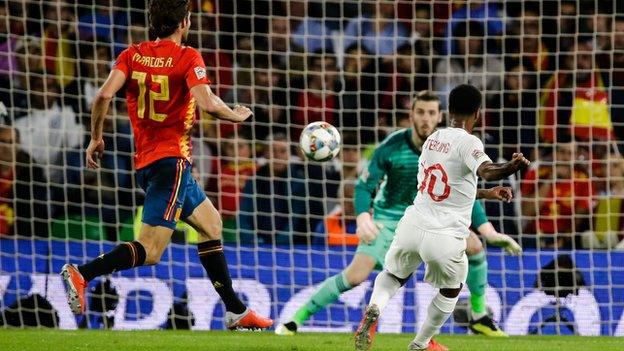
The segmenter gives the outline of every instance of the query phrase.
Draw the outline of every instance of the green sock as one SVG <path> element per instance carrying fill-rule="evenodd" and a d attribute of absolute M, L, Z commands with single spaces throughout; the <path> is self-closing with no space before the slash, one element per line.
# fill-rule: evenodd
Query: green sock
<path fill-rule="evenodd" d="M 340 294 L 351 289 L 352 287 L 348 282 L 343 272 L 342 272 L 327 279 L 321 284 L 319 288 L 311 297 L 305 305 L 298 309 L 292 319 L 297 325 L 302 325 L 309 317 L 328 305 L 336 301 Z"/>
<path fill-rule="evenodd" d="M 485 252 L 482 251 L 474 255 L 468 256 L 469 266 L 468 276 L 466 281 L 471 295 L 470 298 L 472 314 L 480 316 L 484 315 L 486 312 L 486 304 L 485 293 L 487 282 L 487 262 Z"/>

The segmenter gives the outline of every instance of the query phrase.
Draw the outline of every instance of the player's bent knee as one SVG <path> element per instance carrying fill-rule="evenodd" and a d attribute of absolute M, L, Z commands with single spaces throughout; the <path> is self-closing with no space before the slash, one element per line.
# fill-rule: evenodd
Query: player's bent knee
<path fill-rule="evenodd" d="M 469 256 L 477 254 L 483 251 L 483 245 L 481 241 L 477 239 L 475 240 L 469 240 L 467 241 L 466 254 Z"/>
<path fill-rule="evenodd" d="M 345 275 L 347 280 L 352 287 L 358 286 L 359 285 L 367 279 L 370 274 L 371 273 L 364 270 L 360 270 L 348 269 L 346 270 L 345 271 Z"/>
<path fill-rule="evenodd" d="M 158 250 L 149 250 L 151 251 L 147 251 L 146 259 L 144 265 L 154 265 L 160 262 L 163 252 L 164 251 Z"/>
<path fill-rule="evenodd" d="M 367 280 L 371 273 L 375 267 L 376 261 L 372 258 L 366 255 L 358 254 L 355 255 L 353 260 L 345 270 L 345 276 L 350 285 L 354 287 L 358 285 Z"/>
<path fill-rule="evenodd" d="M 214 240 L 221 239 L 222 228 L 223 228 L 221 219 L 220 218 L 208 224 L 203 227 L 199 232 L 200 235 L 205 239 L 210 240 Z"/>
<path fill-rule="evenodd" d="M 159 263 L 161 259 L 163 253 L 166 246 L 162 246 L 155 242 L 149 241 L 142 241 L 141 243 L 145 250 L 146 254 L 144 265 L 153 265 Z"/>

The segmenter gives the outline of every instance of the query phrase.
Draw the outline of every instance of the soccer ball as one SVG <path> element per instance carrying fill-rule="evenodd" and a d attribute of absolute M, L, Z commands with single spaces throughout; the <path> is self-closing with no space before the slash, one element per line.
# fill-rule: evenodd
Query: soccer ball
<path fill-rule="evenodd" d="M 308 159 L 319 162 L 329 161 L 339 153 L 341 146 L 341 135 L 335 127 L 328 123 L 320 121 L 308 124 L 301 133 L 299 146 Z"/>

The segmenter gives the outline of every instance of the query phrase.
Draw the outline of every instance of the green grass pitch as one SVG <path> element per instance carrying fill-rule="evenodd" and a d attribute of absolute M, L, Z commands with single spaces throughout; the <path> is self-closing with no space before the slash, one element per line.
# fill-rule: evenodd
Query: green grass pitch
<path fill-rule="evenodd" d="M 111 350 L 119 351 L 128 350 L 182 350 L 186 351 L 215 350 L 237 351 L 256 350 L 264 351 L 279 350 L 291 351 L 322 350 L 353 350 L 353 334 L 335 333 L 306 333 L 291 337 L 279 337 L 270 332 L 185 331 L 113 331 L 91 330 L 66 331 L 43 329 L 0 329 L 0 350 L 14 351 L 45 350 L 57 351 L 68 350 L 86 350 L 90 351 Z M 502 339 L 495 339 L 470 335 L 441 335 L 436 339 L 448 346 L 451 350 L 490 351 L 574 351 L 581 350 L 620 351 L 624 350 L 624 338 L 606 337 L 546 336 L 513 337 Z M 371 350 L 405 350 L 413 335 L 405 334 L 378 334 Z"/>

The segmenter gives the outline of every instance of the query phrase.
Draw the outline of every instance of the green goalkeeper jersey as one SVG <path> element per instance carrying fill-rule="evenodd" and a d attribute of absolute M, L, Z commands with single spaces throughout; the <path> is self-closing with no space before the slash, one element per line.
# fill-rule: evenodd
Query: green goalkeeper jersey
<path fill-rule="evenodd" d="M 361 175 L 355 189 L 354 200 L 356 215 L 369 211 L 373 194 L 379 188 L 373 202 L 374 216 L 379 219 L 400 220 L 408 206 L 412 205 L 418 189 L 418 182 L 417 178 L 419 165 L 420 149 L 414 144 L 411 134 L 412 129 L 408 128 L 397 131 L 391 134 L 375 149 L 368 166 Z M 480 201 L 475 201 L 472 214 L 472 226 L 477 227 L 488 221 Z"/>

